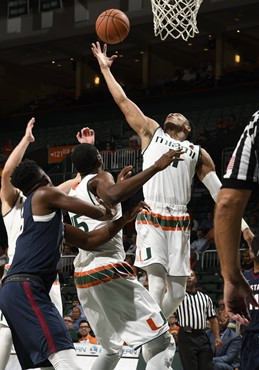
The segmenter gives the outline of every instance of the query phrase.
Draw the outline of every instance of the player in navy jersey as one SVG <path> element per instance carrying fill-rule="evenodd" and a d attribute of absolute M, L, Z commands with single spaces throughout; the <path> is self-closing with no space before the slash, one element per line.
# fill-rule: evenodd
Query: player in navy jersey
<path fill-rule="evenodd" d="M 246 370 L 259 369 L 259 308 L 249 304 L 249 311 L 251 319 L 249 325 L 242 327 L 243 335 L 241 351 L 241 369 Z M 248 282 L 252 290 L 256 300 L 259 304 L 259 236 L 255 236 L 252 242 L 251 248 L 254 256 L 254 264 L 253 268 L 243 273 Z"/>
<path fill-rule="evenodd" d="M 247 325 L 250 317 L 247 304 L 251 304 L 258 308 L 258 304 L 254 298 L 250 288 L 241 272 L 239 256 L 240 234 L 240 224 L 244 237 L 250 246 L 253 238 L 253 234 L 241 220 L 247 203 L 253 190 L 258 190 L 259 176 L 259 110 L 252 115 L 249 123 L 245 128 L 233 153 L 223 179 L 222 189 L 220 191 L 214 219 L 214 228 L 215 240 L 219 255 L 221 266 L 221 270 L 224 280 L 224 299 L 227 313 L 231 318 Z"/>
<path fill-rule="evenodd" d="M 15 169 L 12 175 L 12 185 L 20 189 L 27 198 L 24 204 L 23 221 L 23 231 L 17 240 L 16 250 L 12 265 L 2 283 L 0 294 L 0 306 L 6 318 L 11 330 L 14 344 L 22 369 L 50 366 L 50 362 L 55 369 L 80 370 L 76 362 L 76 356 L 73 344 L 63 320 L 49 297 L 49 290 L 55 278 L 64 233 L 67 242 L 80 248 L 90 250 L 106 242 L 112 237 L 128 222 L 133 218 L 142 206 L 137 206 L 125 215 L 101 229 L 88 233 L 83 232 L 67 224 L 64 231 L 61 209 L 87 215 L 94 218 L 101 219 L 107 218 L 107 210 L 99 206 L 93 206 L 74 197 L 70 197 L 52 185 L 49 178 L 41 168 L 33 161 L 25 160 Z M 108 217 L 112 216 L 108 212 Z"/>

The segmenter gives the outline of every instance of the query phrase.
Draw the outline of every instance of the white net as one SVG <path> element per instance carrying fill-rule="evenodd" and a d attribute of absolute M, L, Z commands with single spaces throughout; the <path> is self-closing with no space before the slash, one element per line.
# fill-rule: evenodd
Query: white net
<path fill-rule="evenodd" d="M 196 19 L 198 11 L 203 0 L 151 0 L 153 16 L 154 26 L 154 30 L 155 36 L 160 36 L 161 40 L 165 40 L 169 36 L 170 36 L 176 39 L 180 37 L 187 41 L 189 37 L 193 37 L 199 32 L 197 26 L 197 19 Z"/>

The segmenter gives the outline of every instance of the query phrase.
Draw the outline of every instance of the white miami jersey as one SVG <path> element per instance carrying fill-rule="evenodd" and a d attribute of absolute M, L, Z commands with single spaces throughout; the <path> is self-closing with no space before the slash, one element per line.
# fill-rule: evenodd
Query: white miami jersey
<path fill-rule="evenodd" d="M 193 144 L 186 140 L 182 142 L 172 138 L 160 127 L 156 129 L 156 130 L 148 147 L 143 152 L 143 170 L 154 164 L 154 162 L 170 149 L 174 149 L 175 150 L 181 148 L 185 151 L 180 157 L 185 160 L 174 162 L 164 170 L 159 172 L 150 179 L 147 183 L 143 185 L 143 192 L 146 201 L 156 202 L 171 205 L 186 205 L 190 201 L 191 193 L 191 187 L 197 164 L 199 158 L 200 148 L 199 146 Z"/>
<path fill-rule="evenodd" d="M 19 192 L 19 194 L 15 204 L 11 210 L 6 214 L 3 217 L 3 219 L 5 226 L 8 238 L 8 257 L 9 259 L 8 264 L 11 265 L 15 252 L 17 238 L 21 233 L 23 229 L 23 205 L 26 199 L 26 197 L 21 193 L 23 192 Z"/>
<path fill-rule="evenodd" d="M 122 237 L 122 231 L 118 232 L 114 238 L 102 245 L 96 248 L 92 251 L 86 251 L 79 249 L 79 252 L 74 262 L 75 267 L 82 267 L 86 266 L 92 262 L 94 258 L 99 257 L 106 257 L 113 258 L 121 260 L 125 260 L 125 254 L 123 246 Z M 79 215 L 69 212 L 70 217 L 72 225 L 81 229 L 86 232 L 101 228 L 103 226 L 107 225 L 109 221 L 101 221 L 95 220 L 83 215 Z M 77 184 L 70 190 L 69 195 L 74 196 L 94 205 L 98 204 L 95 196 L 90 192 L 88 188 L 88 184 L 89 180 L 95 176 L 95 174 L 91 175 L 85 176 L 79 184 Z M 117 207 L 117 213 L 114 219 L 121 217 L 121 207 L 120 203 Z"/>

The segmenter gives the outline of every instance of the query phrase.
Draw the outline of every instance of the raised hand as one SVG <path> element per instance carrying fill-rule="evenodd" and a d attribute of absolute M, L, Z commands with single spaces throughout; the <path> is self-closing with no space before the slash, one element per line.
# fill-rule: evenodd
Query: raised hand
<path fill-rule="evenodd" d="M 149 208 L 148 204 L 143 201 L 140 201 L 139 203 L 133 206 L 129 209 L 127 210 L 123 216 L 123 218 L 127 220 L 127 222 L 129 222 L 135 219 L 138 213 L 144 209 L 150 211 L 150 206 Z"/>
<path fill-rule="evenodd" d="M 91 49 L 93 54 L 97 59 L 101 69 L 104 68 L 110 68 L 113 62 L 117 57 L 117 55 L 113 55 L 110 57 L 107 56 L 107 44 L 104 44 L 103 49 L 104 50 L 102 50 L 99 42 L 97 41 L 96 43 L 92 43 L 92 45 Z"/>
<path fill-rule="evenodd" d="M 79 143 L 87 143 L 93 145 L 94 145 L 95 141 L 95 134 L 94 130 L 89 128 L 90 127 L 85 127 L 81 129 L 81 131 L 77 133 L 76 137 Z"/>
<path fill-rule="evenodd" d="M 184 159 L 180 158 L 180 155 L 184 153 L 184 150 L 182 149 L 174 150 L 170 149 L 169 151 L 164 154 L 155 162 L 155 166 L 157 167 L 159 171 L 163 170 L 167 167 L 174 161 L 181 161 Z"/>
<path fill-rule="evenodd" d="M 241 272 L 239 273 L 241 274 L 233 276 L 233 279 L 224 281 L 224 300 L 226 312 L 230 318 L 234 320 L 239 322 L 244 325 L 248 325 L 250 320 L 249 308 L 248 305 L 250 304 L 255 307 L 259 307 L 258 303 L 256 301 L 252 291 L 248 283 Z"/>
<path fill-rule="evenodd" d="M 124 167 L 120 172 L 118 175 L 117 179 L 117 183 L 125 180 L 131 177 L 132 173 L 133 166 L 131 165 Z"/>
<path fill-rule="evenodd" d="M 32 130 L 34 126 L 35 120 L 35 119 L 33 116 L 29 122 L 28 122 L 25 133 L 24 138 L 30 143 L 35 141 L 35 139 L 32 133 Z"/>

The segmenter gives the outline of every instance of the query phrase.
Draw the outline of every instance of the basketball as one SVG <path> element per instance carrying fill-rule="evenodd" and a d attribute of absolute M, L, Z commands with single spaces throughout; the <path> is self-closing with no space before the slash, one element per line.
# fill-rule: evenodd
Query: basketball
<path fill-rule="evenodd" d="M 117 44 L 123 41 L 127 36 L 129 32 L 130 28 L 130 23 L 128 18 L 125 13 L 118 9 L 110 9 L 106 10 L 99 15 L 96 21 L 96 32 L 100 40 L 108 44 Z"/>

